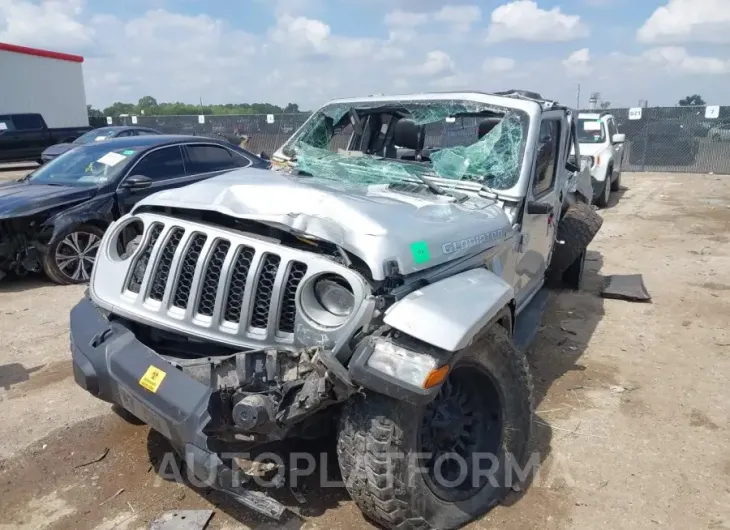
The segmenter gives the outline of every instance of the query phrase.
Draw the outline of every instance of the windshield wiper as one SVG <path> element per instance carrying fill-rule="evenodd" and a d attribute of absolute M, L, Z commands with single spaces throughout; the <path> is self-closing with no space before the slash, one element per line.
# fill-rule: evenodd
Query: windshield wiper
<path fill-rule="evenodd" d="M 453 195 L 434 183 L 429 181 L 425 176 L 415 174 L 415 176 L 431 190 L 434 194 L 441 195 L 453 196 Z"/>

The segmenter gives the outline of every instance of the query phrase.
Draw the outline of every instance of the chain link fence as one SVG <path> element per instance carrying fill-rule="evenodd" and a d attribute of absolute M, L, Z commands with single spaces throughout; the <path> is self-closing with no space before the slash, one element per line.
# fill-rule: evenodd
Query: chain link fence
<path fill-rule="evenodd" d="M 623 171 L 647 171 L 730 174 L 730 107 L 706 107 L 701 107 L 656 107 L 637 109 L 618 108 L 601 110 L 586 110 L 585 112 L 605 112 L 613 115 L 617 123 L 619 132 L 627 135 L 622 166 Z"/>
<path fill-rule="evenodd" d="M 164 133 L 222 137 L 255 153 L 266 152 L 269 156 L 284 143 L 309 117 L 310 113 L 263 115 L 256 114 L 244 115 L 206 115 L 202 117 L 195 115 L 143 116 L 129 116 L 117 117 L 112 120 L 113 125 L 137 125 L 152 128 Z"/>
<path fill-rule="evenodd" d="M 641 109 L 640 116 L 636 109 L 620 108 L 584 111 L 610 113 L 615 117 L 620 133 L 627 135 L 622 168 L 626 171 L 649 171 L 730 174 L 730 107 L 711 108 L 705 107 L 655 107 Z M 202 120 L 198 115 L 176 116 L 129 116 L 113 118 L 112 123 L 116 125 L 139 125 L 153 128 L 165 133 L 223 137 L 256 153 L 265 152 L 270 155 L 284 143 L 297 128 L 301 126 L 310 114 L 306 113 L 263 115 L 206 115 Z"/>

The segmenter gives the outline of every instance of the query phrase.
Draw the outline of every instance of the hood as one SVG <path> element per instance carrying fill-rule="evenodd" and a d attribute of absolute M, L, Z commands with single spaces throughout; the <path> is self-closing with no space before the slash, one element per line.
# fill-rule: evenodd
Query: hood
<path fill-rule="evenodd" d="M 0 219 L 4 219 L 32 215 L 49 209 L 66 205 L 71 205 L 93 197 L 96 192 L 96 188 L 83 188 L 71 186 L 39 185 L 31 184 L 27 182 L 12 182 L 0 183 Z"/>
<path fill-rule="evenodd" d="M 580 151 L 581 156 L 596 156 L 605 150 L 607 146 L 606 144 L 580 143 L 579 145 Z"/>
<path fill-rule="evenodd" d="M 42 156 L 57 156 L 77 147 L 79 147 L 75 144 L 69 143 L 59 143 L 61 144 L 56 144 L 47 148 L 42 152 Z"/>
<path fill-rule="evenodd" d="M 447 196 L 398 192 L 387 185 L 346 185 L 314 178 L 293 176 L 268 170 L 246 168 L 178 189 L 159 192 L 142 200 L 137 207 L 156 206 L 214 211 L 240 219 L 255 220 L 326 240 L 339 245 L 359 257 L 369 266 L 375 280 L 385 279 L 384 262 L 396 260 L 403 275 L 432 267 L 465 255 L 484 251 L 512 235 L 511 224 L 502 209 L 491 199 L 472 197 L 460 203 Z"/>

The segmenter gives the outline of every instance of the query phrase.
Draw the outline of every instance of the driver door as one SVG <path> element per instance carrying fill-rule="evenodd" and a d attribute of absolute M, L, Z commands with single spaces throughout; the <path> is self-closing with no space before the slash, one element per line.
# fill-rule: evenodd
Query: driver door
<path fill-rule="evenodd" d="M 526 199 L 522 223 L 522 234 L 516 270 L 516 292 L 518 309 L 530 301 L 543 285 L 544 278 L 555 237 L 560 208 L 560 171 L 565 171 L 560 162 L 566 159 L 568 145 L 560 140 L 568 131 L 568 125 L 561 112 L 548 112 L 543 114 L 539 132 L 538 143 L 532 171 L 532 177 Z"/>
<path fill-rule="evenodd" d="M 147 153 L 128 170 L 127 175 L 118 188 L 117 195 L 119 208 L 122 215 L 129 212 L 138 201 L 156 192 L 173 187 L 178 187 L 187 183 L 182 149 L 178 144 L 155 149 Z M 124 182 L 128 177 L 137 175 L 148 177 L 151 181 L 148 186 L 135 189 L 125 187 Z"/>

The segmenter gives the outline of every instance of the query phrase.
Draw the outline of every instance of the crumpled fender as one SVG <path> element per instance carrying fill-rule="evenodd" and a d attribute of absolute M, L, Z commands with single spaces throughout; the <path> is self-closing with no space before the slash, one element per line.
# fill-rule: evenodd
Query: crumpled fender
<path fill-rule="evenodd" d="M 478 332 L 496 316 L 500 311 L 514 300 L 513 287 L 501 278 L 485 268 L 478 268 L 460 273 L 412 292 L 389 308 L 384 318 L 384 323 L 411 336 L 444 350 L 455 352 L 466 347 Z"/>
<path fill-rule="evenodd" d="M 116 198 L 115 193 L 104 193 L 97 196 L 76 206 L 62 211 L 49 217 L 44 224 L 44 228 L 48 228 L 52 227 L 52 234 L 48 244 L 50 245 L 56 242 L 66 230 L 73 226 L 90 222 L 101 222 L 107 225 L 114 221 L 116 217 Z"/>

